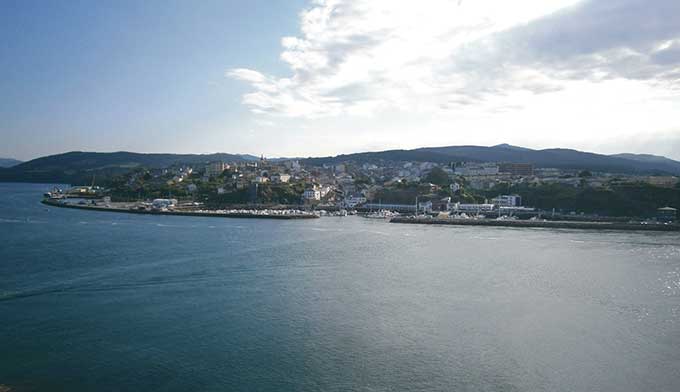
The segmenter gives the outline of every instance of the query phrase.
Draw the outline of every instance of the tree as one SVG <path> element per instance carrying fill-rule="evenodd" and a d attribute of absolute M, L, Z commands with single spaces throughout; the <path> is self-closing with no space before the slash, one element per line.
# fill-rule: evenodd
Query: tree
<path fill-rule="evenodd" d="M 449 186 L 450 182 L 448 175 L 444 170 L 438 167 L 434 167 L 428 174 L 424 179 L 427 182 L 441 186 Z"/>

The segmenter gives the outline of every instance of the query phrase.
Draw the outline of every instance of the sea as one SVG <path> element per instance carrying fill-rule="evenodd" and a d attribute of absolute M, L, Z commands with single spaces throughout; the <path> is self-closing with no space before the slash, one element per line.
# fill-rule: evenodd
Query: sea
<path fill-rule="evenodd" d="M 0 391 L 624 391 L 680 391 L 680 235 L 675 233 L 404 225 L 355 216 L 293 221 L 140 215 L 61 209 L 39 204 L 48 184 L 0 184 Z"/>

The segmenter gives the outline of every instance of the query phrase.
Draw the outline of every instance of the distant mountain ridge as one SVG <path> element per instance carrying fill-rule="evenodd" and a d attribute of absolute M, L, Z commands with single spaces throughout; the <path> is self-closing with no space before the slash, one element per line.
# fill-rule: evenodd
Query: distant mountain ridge
<path fill-rule="evenodd" d="M 680 162 L 664 157 L 640 154 L 626 154 L 606 155 L 559 148 L 536 150 L 504 144 L 489 147 L 479 146 L 455 146 L 419 148 L 410 150 L 393 150 L 357 153 L 327 157 L 305 158 L 299 159 L 302 163 L 313 165 L 334 164 L 346 161 L 353 161 L 362 163 L 385 161 L 405 161 L 447 163 L 465 161 L 488 162 L 507 162 L 530 163 L 539 168 L 553 168 L 597 171 L 630 174 L 680 175 Z M 35 159 L 9 168 L 0 168 L 0 181 L 85 183 L 92 180 L 92 176 L 121 174 L 139 167 L 158 168 L 181 164 L 199 166 L 214 161 L 236 162 L 258 160 L 256 156 L 223 153 L 209 154 L 168 154 L 121 152 L 106 153 L 94 152 L 70 152 Z M 276 161 L 286 160 L 277 157 Z"/>
<path fill-rule="evenodd" d="M 625 153 L 621 154 L 616 154 L 611 156 L 645 163 L 649 163 L 654 165 L 660 169 L 667 171 L 674 174 L 678 174 L 678 171 L 680 167 L 680 162 L 674 160 L 666 157 L 656 155 L 646 154 L 635 154 Z"/>
<path fill-rule="evenodd" d="M 0 158 L 0 168 L 6 168 L 15 166 L 23 162 L 21 161 L 10 158 Z"/>
<path fill-rule="evenodd" d="M 303 161 L 314 164 L 330 164 L 348 160 L 368 162 L 384 160 L 391 161 L 427 161 L 440 163 L 464 161 L 491 162 L 513 162 L 530 163 L 537 167 L 582 170 L 636 174 L 680 174 L 680 162 L 662 157 L 652 159 L 645 155 L 641 156 L 632 154 L 606 155 L 559 148 L 536 150 L 504 144 L 489 147 L 481 146 L 456 146 L 419 148 L 411 150 L 393 150 L 340 155 L 333 157 L 309 158 Z"/>
<path fill-rule="evenodd" d="M 73 151 L 66 153 L 38 158 L 18 165 L 16 169 L 29 170 L 44 170 L 68 168 L 72 170 L 93 170 L 111 167 L 133 167 L 142 166 L 152 168 L 158 168 L 181 164 L 196 164 L 214 161 L 250 161 L 259 159 L 254 156 L 222 153 L 204 154 L 185 154 L 151 153 L 117 152 L 110 153 Z"/>

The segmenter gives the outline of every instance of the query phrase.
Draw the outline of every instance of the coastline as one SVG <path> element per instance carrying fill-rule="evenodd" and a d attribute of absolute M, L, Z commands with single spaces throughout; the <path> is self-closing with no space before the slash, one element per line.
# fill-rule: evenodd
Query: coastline
<path fill-rule="evenodd" d="M 65 204 L 45 199 L 41 201 L 42 204 L 54 207 L 107 212 L 152 215 L 187 216 L 200 217 L 229 218 L 271 219 L 280 219 L 284 220 L 303 219 L 314 219 L 320 217 L 314 214 L 259 214 L 237 213 L 228 213 L 188 211 L 161 211 L 139 210 L 111 207 L 92 206 L 84 205 Z"/>
<path fill-rule="evenodd" d="M 680 224 L 664 224 L 654 223 L 650 224 L 623 222 L 568 221 L 532 220 L 507 220 L 485 219 L 447 219 L 406 216 L 398 216 L 390 219 L 388 223 L 439 225 L 468 226 L 508 227 L 521 228 L 544 228 L 590 230 L 648 231 L 665 232 L 680 232 Z M 63 208 L 120 213 L 152 215 L 186 216 L 199 217 L 228 218 L 265 219 L 293 220 L 298 219 L 313 219 L 321 217 L 316 214 L 263 214 L 228 212 L 178 211 L 139 210 L 135 209 L 87 205 L 67 204 L 45 199 L 40 202 L 48 206 Z"/>
<path fill-rule="evenodd" d="M 675 232 L 680 231 L 680 225 L 676 224 L 653 224 L 631 223 L 609 222 L 586 222 L 564 221 L 547 221 L 513 220 L 477 219 L 447 219 L 427 218 L 405 217 L 395 217 L 390 220 L 390 223 L 444 225 L 471 226 L 511 227 L 522 228 L 546 228 L 569 229 L 598 230 L 646 231 L 652 231 Z"/>

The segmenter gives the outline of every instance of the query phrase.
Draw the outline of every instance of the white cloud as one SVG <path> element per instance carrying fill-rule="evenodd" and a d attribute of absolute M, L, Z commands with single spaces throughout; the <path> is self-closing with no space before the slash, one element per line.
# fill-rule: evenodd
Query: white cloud
<path fill-rule="evenodd" d="M 579 143 L 583 140 L 680 128 L 676 115 L 680 102 L 680 4 L 677 0 L 592 0 L 458 1 L 428 0 L 419 2 L 386 0 L 318 0 L 300 14 L 300 37 L 283 37 L 281 59 L 291 71 L 287 77 L 278 77 L 247 69 L 228 70 L 229 76 L 250 84 L 253 90 L 243 96 L 243 102 L 256 114 L 307 121 L 324 118 L 327 129 L 348 129 L 356 117 L 362 126 L 380 134 L 379 129 L 391 129 L 395 135 L 403 134 L 408 145 L 419 144 L 409 137 L 417 122 L 420 137 L 427 135 L 443 142 L 466 139 L 464 131 L 451 134 L 451 124 L 462 126 L 482 140 L 490 134 L 497 141 L 509 141 L 507 129 L 514 129 L 514 139 Z M 408 117 L 414 121 L 395 124 L 389 116 Z"/>

